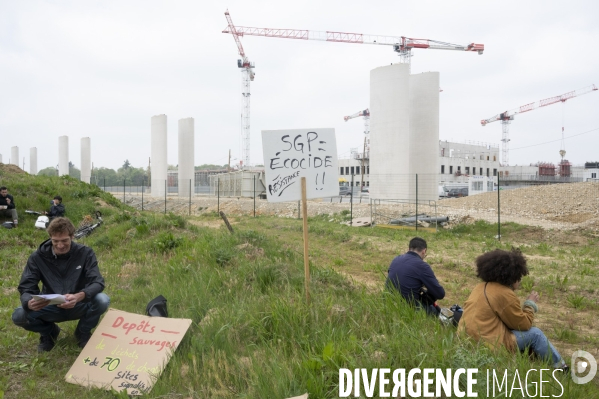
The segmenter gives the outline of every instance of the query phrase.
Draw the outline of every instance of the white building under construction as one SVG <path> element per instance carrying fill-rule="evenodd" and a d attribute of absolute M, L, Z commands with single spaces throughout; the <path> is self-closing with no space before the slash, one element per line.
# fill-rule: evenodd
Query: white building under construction
<path fill-rule="evenodd" d="M 438 183 L 467 183 L 469 175 L 494 177 L 500 169 L 499 160 L 499 145 L 494 144 L 468 141 L 464 143 L 458 143 L 440 140 L 438 145 L 437 162 Z M 371 186 L 370 175 L 370 153 L 366 152 L 352 151 L 350 158 L 339 159 L 339 175 L 341 185 L 351 185 L 353 175 L 354 186 L 363 186 L 367 187 Z M 362 167 L 364 173 L 362 181 Z M 397 174 L 403 174 L 399 170 Z"/>

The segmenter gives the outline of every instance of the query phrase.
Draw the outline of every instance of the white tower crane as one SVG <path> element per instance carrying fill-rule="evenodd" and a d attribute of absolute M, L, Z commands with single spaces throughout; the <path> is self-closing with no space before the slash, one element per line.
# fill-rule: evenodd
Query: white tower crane
<path fill-rule="evenodd" d="M 240 68 L 242 73 L 242 111 L 241 115 L 242 137 L 242 145 L 241 166 L 242 170 L 250 166 L 250 162 L 250 82 L 254 80 L 255 74 L 253 70 L 255 66 L 253 62 L 250 62 L 245 52 L 241 43 L 240 38 L 244 34 L 235 27 L 227 9 L 225 14 L 228 24 L 228 33 L 231 33 L 237 45 L 239 54 L 242 58 L 237 61 L 238 68 Z"/>
<path fill-rule="evenodd" d="M 462 45 L 453 44 L 434 40 L 411 38 L 403 36 L 394 36 L 372 35 L 357 33 L 287 29 L 279 29 L 248 27 L 234 26 L 228 11 L 225 14 L 229 25 L 221 32 L 232 34 L 238 47 L 242 60 L 238 61 L 238 67 L 244 68 L 243 89 L 244 103 L 242 117 L 244 150 L 247 154 L 247 158 L 243 157 L 244 161 L 247 159 L 246 164 L 249 163 L 249 111 L 250 81 L 254 78 L 253 63 L 249 62 L 239 39 L 245 35 L 304 40 L 313 40 L 343 43 L 361 44 L 384 45 L 391 46 L 400 56 L 400 62 L 410 65 L 411 57 L 411 50 L 415 48 L 424 49 L 432 49 L 477 52 L 480 56 L 484 51 L 484 44 L 473 43 Z"/>
<path fill-rule="evenodd" d="M 344 119 L 346 122 L 351 119 L 362 116 L 364 121 L 364 134 L 368 135 L 370 132 L 370 114 L 369 109 L 365 109 L 365 110 L 360 111 L 348 116 L 345 116 Z"/>
<path fill-rule="evenodd" d="M 500 120 L 502 121 L 502 155 L 501 164 L 506 167 L 509 163 L 509 124 L 514 119 L 515 115 L 530 111 L 556 103 L 561 102 L 563 103 L 569 99 L 598 90 L 598 89 L 595 85 L 591 85 L 584 88 L 566 93 L 561 95 L 548 98 L 521 106 L 513 109 L 496 115 L 490 118 L 481 120 L 482 127 L 489 123 Z M 565 149 L 561 148 L 560 155 L 563 150 L 562 159 L 565 154 Z M 563 136 L 564 128 L 562 125 L 562 147 L 563 147 Z"/>
<path fill-rule="evenodd" d="M 344 121 L 346 122 L 351 119 L 362 116 L 364 121 L 364 135 L 365 133 L 363 152 L 361 158 L 361 175 L 360 186 L 363 187 L 364 185 L 364 178 L 365 168 L 364 164 L 365 160 L 369 158 L 369 142 L 368 138 L 370 131 L 370 113 L 369 109 L 366 109 L 344 117 Z"/>

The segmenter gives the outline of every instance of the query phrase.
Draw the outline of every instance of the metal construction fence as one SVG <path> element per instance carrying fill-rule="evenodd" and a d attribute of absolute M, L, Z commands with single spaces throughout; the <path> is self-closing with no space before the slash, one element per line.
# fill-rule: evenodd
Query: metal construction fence
<path fill-rule="evenodd" d="M 497 236 L 501 236 L 501 224 L 507 222 L 558 230 L 584 229 L 599 231 L 599 181 L 572 181 L 559 177 L 555 178 L 511 175 L 506 179 L 501 176 L 468 176 L 468 180 L 452 181 L 452 175 L 426 174 L 405 174 L 379 175 L 371 174 L 368 186 L 351 185 L 349 189 L 340 190 L 340 195 L 311 201 L 309 209 L 315 209 L 315 213 L 340 213 L 349 211 L 349 216 L 369 216 L 372 224 L 438 228 L 457 223 L 470 223 L 476 220 L 484 220 L 490 223 L 497 223 Z M 218 211 L 222 202 L 234 199 L 243 205 L 244 213 L 255 214 L 260 207 L 260 214 L 281 214 L 297 218 L 297 203 L 283 203 L 286 212 L 269 212 L 267 207 L 276 207 L 265 200 L 265 189 L 258 172 L 235 180 L 223 175 L 212 177 L 209 185 L 193 185 L 192 180 L 172 182 L 165 180 L 154 184 L 153 188 L 138 184 L 130 185 L 124 180 L 122 186 L 99 187 L 125 202 L 142 210 L 192 213 L 192 202 L 201 200 L 213 201 Z"/>

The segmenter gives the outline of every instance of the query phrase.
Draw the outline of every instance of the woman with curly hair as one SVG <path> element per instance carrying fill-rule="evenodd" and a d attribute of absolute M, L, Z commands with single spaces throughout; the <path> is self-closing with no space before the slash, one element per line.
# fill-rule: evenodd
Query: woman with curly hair
<path fill-rule="evenodd" d="M 502 346 L 511 351 L 530 349 L 543 360 L 548 361 L 556 368 L 567 370 L 568 367 L 556 349 L 548 340 L 541 330 L 532 326 L 535 314 L 538 310 L 537 302 L 539 298 L 539 294 L 533 290 L 521 306 L 520 301 L 514 291 L 520 287 L 521 277 L 528 275 L 526 260 L 520 251 L 516 249 L 509 251 L 497 249 L 479 256 L 476 260 L 477 275 L 482 281 L 473 290 L 463 307 L 464 311 L 458 327 L 459 333 L 466 334 L 476 340 L 484 342 L 492 348 L 497 349 Z"/>

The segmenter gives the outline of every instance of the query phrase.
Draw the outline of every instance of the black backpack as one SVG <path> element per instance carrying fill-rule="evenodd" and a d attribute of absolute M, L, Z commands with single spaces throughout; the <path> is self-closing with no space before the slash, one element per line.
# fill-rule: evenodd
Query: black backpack
<path fill-rule="evenodd" d="M 149 302 L 146 308 L 146 313 L 148 316 L 159 317 L 168 317 L 167 304 L 167 300 L 161 294 Z"/>

